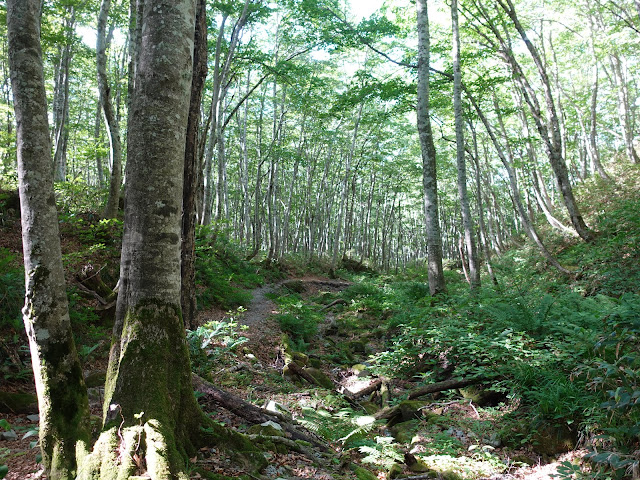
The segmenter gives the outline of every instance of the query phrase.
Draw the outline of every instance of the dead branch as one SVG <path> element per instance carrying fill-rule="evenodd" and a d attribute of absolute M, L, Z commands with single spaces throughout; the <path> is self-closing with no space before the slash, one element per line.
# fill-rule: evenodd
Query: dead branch
<path fill-rule="evenodd" d="M 300 430 L 304 428 L 292 420 L 277 412 L 273 412 L 256 406 L 230 393 L 220 389 L 196 374 L 192 374 L 192 385 L 194 389 L 204 394 L 207 399 L 212 401 L 220 406 L 244 419 L 252 424 L 261 424 L 276 419 L 286 433 L 294 440 L 302 440 L 308 442 L 324 451 L 328 450 L 328 446 L 321 440 L 314 436 L 311 432 L 307 433 Z"/>

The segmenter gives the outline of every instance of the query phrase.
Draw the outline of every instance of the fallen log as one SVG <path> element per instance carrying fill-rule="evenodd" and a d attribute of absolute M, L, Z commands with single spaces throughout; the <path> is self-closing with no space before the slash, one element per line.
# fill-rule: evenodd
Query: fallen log
<path fill-rule="evenodd" d="M 290 361 L 292 362 L 287 363 L 286 367 L 293 373 L 298 376 L 306 380 L 313 385 L 321 386 L 315 378 L 302 367 L 295 363 L 295 361 Z"/>
<path fill-rule="evenodd" d="M 410 400 L 429 394 L 452 389 L 463 388 L 467 386 L 477 384 L 487 380 L 483 377 L 470 377 L 472 378 L 460 379 L 451 379 L 424 386 L 410 392 L 408 398 Z"/>
<path fill-rule="evenodd" d="M 383 383 L 383 378 L 379 378 L 374 380 L 370 385 L 362 389 L 355 392 L 351 391 L 344 387 L 343 395 L 350 398 L 352 401 L 360 397 L 371 394 L 379 389 Z"/>
<path fill-rule="evenodd" d="M 461 379 L 451 379 L 424 386 L 410 392 L 407 398 L 410 400 L 429 394 L 452 389 L 461 388 L 471 385 L 480 383 L 486 380 L 486 378 L 480 377 L 471 377 L 473 378 Z M 374 414 L 374 418 L 377 420 L 384 419 L 389 419 L 395 416 L 400 410 L 400 406 L 396 404 L 396 406 L 385 408 Z"/>
<path fill-rule="evenodd" d="M 310 443 L 316 447 L 324 451 L 328 450 L 328 446 L 321 440 L 312 434 L 300 431 L 303 427 L 299 425 L 293 420 L 279 413 L 263 409 L 252 404 L 235 395 L 220 389 L 196 374 L 192 374 L 192 385 L 194 389 L 204 394 L 204 397 L 214 402 L 223 408 L 237 415 L 252 424 L 260 424 L 270 421 L 277 421 L 288 435 L 294 440 L 302 440 Z"/>

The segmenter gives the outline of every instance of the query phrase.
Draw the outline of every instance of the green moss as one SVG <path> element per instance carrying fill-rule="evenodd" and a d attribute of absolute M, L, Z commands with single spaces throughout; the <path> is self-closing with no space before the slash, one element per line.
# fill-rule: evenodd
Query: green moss
<path fill-rule="evenodd" d="M 33 413 L 37 412 L 38 407 L 37 403 L 38 401 L 36 396 L 31 394 L 6 392 L 0 392 L 0 411 L 4 413 Z"/>
<path fill-rule="evenodd" d="M 368 470 L 356 465 L 357 464 L 350 464 L 350 468 L 356 476 L 357 480 L 377 480 L 378 477 Z"/>

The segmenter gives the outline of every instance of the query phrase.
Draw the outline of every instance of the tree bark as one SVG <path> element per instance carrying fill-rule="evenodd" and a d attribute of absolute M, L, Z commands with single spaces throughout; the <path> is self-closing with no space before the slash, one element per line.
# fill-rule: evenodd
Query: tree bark
<path fill-rule="evenodd" d="M 67 480 L 75 477 L 78 460 L 87 452 L 90 433 L 87 395 L 71 329 L 61 255 L 56 207 L 53 186 L 53 173 L 40 40 L 41 0 L 7 0 L 9 56 L 17 129 L 17 153 L 25 270 L 25 304 L 23 316 L 30 347 L 40 413 L 40 442 L 45 469 L 51 480 Z"/>
<path fill-rule="evenodd" d="M 79 480 L 98 478 L 127 478 L 133 475 L 146 475 L 156 480 L 186 479 L 184 471 L 188 455 L 193 453 L 202 418 L 191 387 L 191 373 L 180 304 L 181 279 L 180 270 L 181 216 L 186 133 L 192 78 L 196 0 L 146 0 L 141 18 L 142 34 L 130 116 L 125 213 L 125 227 L 121 260 L 120 286 L 105 391 L 103 428 L 91 454 L 83 464 L 78 476 Z"/>
<path fill-rule="evenodd" d="M 480 272 L 476 242 L 473 230 L 473 222 L 468 197 L 464 137 L 464 123 L 461 98 L 462 86 L 460 63 L 460 41 L 458 19 L 458 9 L 457 0 L 452 0 L 451 8 L 453 39 L 453 68 L 454 84 L 453 89 L 456 142 L 457 174 L 457 182 L 464 235 L 464 245 L 469 268 L 469 282 L 472 289 L 480 287 Z"/>
<path fill-rule="evenodd" d="M 64 44 L 59 50 L 60 55 L 56 69 L 54 94 L 53 109 L 54 131 L 54 155 L 53 159 L 54 167 L 54 177 L 55 181 L 65 181 L 67 176 L 67 160 L 66 156 L 68 139 L 69 101 L 69 75 L 71 59 L 73 55 L 72 39 L 75 26 L 75 8 L 72 6 L 66 6 L 68 16 L 65 20 L 64 25 L 66 32 L 66 36 Z"/>
<path fill-rule="evenodd" d="M 511 162 L 507 158 L 497 139 L 489 122 L 474 97 L 467 90 L 467 95 L 484 125 L 486 130 L 492 141 L 500 159 L 507 172 L 512 193 L 512 200 L 520 217 L 527 236 L 533 241 L 545 259 L 560 272 L 570 276 L 571 272 L 560 264 L 556 258 L 551 254 L 543 243 L 532 224 L 522 203 L 519 187 L 518 187 L 516 174 Z M 496 110 L 500 122 L 499 110 L 496 104 Z"/>
<path fill-rule="evenodd" d="M 111 35 L 107 36 L 106 30 L 111 0 L 102 0 L 97 25 L 96 58 L 98 85 L 100 100 L 106 123 L 110 149 L 111 171 L 109 193 L 103 216 L 108 219 L 117 217 L 121 186 L 122 180 L 122 148 L 119 125 L 111 96 L 107 73 L 107 57 L 106 53 Z"/>
<path fill-rule="evenodd" d="M 418 62 L 417 111 L 417 125 L 421 146 L 423 169 L 424 208 L 425 215 L 427 243 L 429 289 L 432 296 L 445 292 L 446 288 L 442 265 L 442 244 L 439 220 L 436 161 L 436 154 L 429 112 L 430 43 L 427 4 L 427 0 L 417 0 Z"/>
<path fill-rule="evenodd" d="M 569 179 L 566 163 L 562 153 L 562 140 L 559 122 L 550 82 L 544 65 L 538 51 L 528 37 L 518 18 L 511 0 L 496 0 L 512 21 L 515 27 L 526 46 L 537 68 L 543 89 L 548 113 L 547 121 L 543 120 L 543 115 L 535 97 L 535 92 L 528 83 L 525 76 L 516 60 L 510 47 L 508 47 L 502 38 L 498 35 L 504 49 L 503 54 L 513 70 L 514 79 L 522 86 L 523 95 L 533 114 L 537 128 L 546 147 L 550 163 L 555 175 L 556 180 L 572 224 L 579 236 L 586 241 L 593 240 L 593 234 L 588 228 L 582 217 L 574 197 L 571 183 Z M 494 32 L 498 32 L 494 27 Z"/>
<path fill-rule="evenodd" d="M 197 220 L 196 215 L 196 193 L 199 182 L 199 148 L 198 135 L 200 115 L 200 107 L 207 71 L 207 41 L 206 0 L 198 0 L 194 46 L 194 56 L 191 91 L 186 137 L 184 168 L 182 217 L 181 284 L 181 305 L 184 324 L 186 328 L 193 329 L 194 325 L 197 307 L 195 281 L 195 232 Z"/>

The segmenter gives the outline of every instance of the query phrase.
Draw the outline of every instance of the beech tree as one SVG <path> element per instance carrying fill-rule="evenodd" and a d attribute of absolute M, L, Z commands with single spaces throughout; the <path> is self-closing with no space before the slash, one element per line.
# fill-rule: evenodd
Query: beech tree
<path fill-rule="evenodd" d="M 7 0 L 7 15 L 9 56 L 17 129 L 17 152 L 25 269 L 25 304 L 23 318 L 29 341 L 40 414 L 40 442 L 44 466 L 52 480 L 76 478 L 76 454 L 86 454 L 90 437 L 88 401 L 82 370 L 76 351 L 70 322 L 62 261 L 56 206 L 53 188 L 53 170 L 40 42 L 41 0 Z"/>
<path fill-rule="evenodd" d="M 102 428 L 96 443 L 91 448 L 87 394 L 69 320 L 53 190 L 53 173 L 39 35 L 40 0 L 11 0 L 7 3 L 11 69 L 18 129 L 19 164 L 27 290 L 24 320 L 29 337 L 40 408 L 40 433 L 43 461 L 50 480 L 117 479 L 140 475 L 157 480 L 186 479 L 185 466 L 204 436 L 199 427 L 203 423 L 222 435 L 200 410 L 192 390 L 191 371 L 180 307 L 180 258 L 183 166 L 192 77 L 196 0 L 147 0 L 142 11 L 138 66 L 130 113 L 125 220 L 120 285 L 106 385 Z M 251 448 L 247 441 L 235 435 L 234 447 L 240 451 Z"/>
<path fill-rule="evenodd" d="M 442 245 L 439 219 L 436 162 L 436 152 L 434 143 L 429 110 L 430 45 L 427 0 L 416 0 L 418 43 L 418 69 L 417 112 L 418 132 L 421 146 L 423 169 L 424 204 L 426 227 L 429 287 L 432 296 L 445 291 L 445 283 L 442 265 Z"/>
<path fill-rule="evenodd" d="M 100 478 L 125 477 L 146 472 L 154 480 L 182 478 L 186 455 L 193 450 L 194 440 L 198 438 L 201 413 L 195 399 L 191 385 L 191 375 L 180 305 L 181 278 L 180 263 L 182 196 L 186 130 L 192 79 L 196 0 L 146 1 L 140 18 L 142 35 L 138 47 L 138 59 L 129 122 L 125 225 L 121 258 L 120 284 L 105 392 L 103 429 L 92 452 L 80 469 L 79 478 L 91 478 L 99 472 Z M 143 462 L 134 462 L 135 455 L 144 458 Z M 114 456 L 114 445 L 121 453 Z"/>
<path fill-rule="evenodd" d="M 112 0 L 102 0 L 98 17 L 97 28 L 96 57 L 98 85 L 100 101 L 106 124 L 109 142 L 111 171 L 109 193 L 104 213 L 104 218 L 113 218 L 117 216 L 120 194 L 122 171 L 122 147 L 119 124 L 113 103 L 107 73 L 107 56 L 106 52 L 112 36 L 112 30 L 107 35 L 107 21 Z"/>

